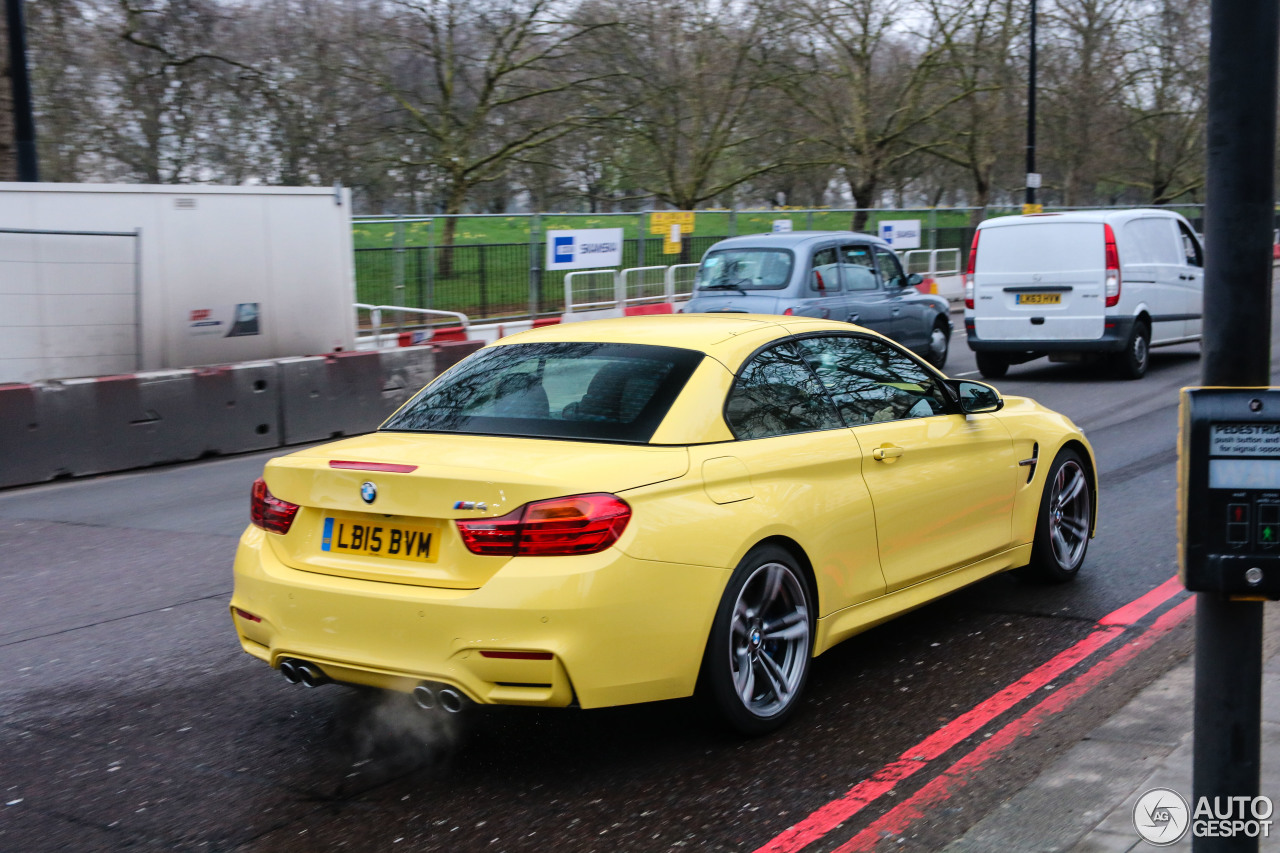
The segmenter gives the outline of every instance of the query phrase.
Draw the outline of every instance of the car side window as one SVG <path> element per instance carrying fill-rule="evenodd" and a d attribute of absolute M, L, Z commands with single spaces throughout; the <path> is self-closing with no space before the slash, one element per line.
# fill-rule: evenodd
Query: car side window
<path fill-rule="evenodd" d="M 803 339 L 799 344 L 809 364 L 832 399 L 845 422 L 848 426 L 946 414 L 949 410 L 948 397 L 943 390 L 941 381 L 905 352 L 875 338 L 839 335 Z"/>
<path fill-rule="evenodd" d="M 1179 265 L 1183 264 L 1181 241 L 1175 242 L 1171 219 L 1149 217 L 1133 220 L 1124 225 L 1124 234 L 1131 246 L 1121 248 L 1121 263 L 1142 263 L 1168 265 Z"/>
<path fill-rule="evenodd" d="M 877 282 L 870 247 L 864 244 L 851 244 L 840 247 L 840 257 L 842 264 L 842 276 L 845 289 L 852 291 L 862 291 L 873 290 L 877 288 Z"/>
<path fill-rule="evenodd" d="M 1179 235 L 1185 258 L 1185 262 L 1188 266 L 1203 267 L 1203 262 L 1202 254 L 1199 242 L 1189 228 L 1183 222 L 1178 222 Z"/>
<path fill-rule="evenodd" d="M 875 247 L 874 252 L 881 277 L 888 287 L 905 287 L 906 277 L 897 258 L 892 251 L 881 247 Z"/>
<path fill-rule="evenodd" d="M 837 253 L 835 248 L 819 249 L 814 253 L 810 275 L 810 290 L 817 293 L 822 294 L 840 290 L 840 283 L 838 273 Z"/>
<path fill-rule="evenodd" d="M 832 404 L 794 344 L 787 342 L 758 353 L 740 372 L 728 397 L 725 412 L 727 422 L 737 438 L 743 440 L 843 427 L 843 423 Z"/>

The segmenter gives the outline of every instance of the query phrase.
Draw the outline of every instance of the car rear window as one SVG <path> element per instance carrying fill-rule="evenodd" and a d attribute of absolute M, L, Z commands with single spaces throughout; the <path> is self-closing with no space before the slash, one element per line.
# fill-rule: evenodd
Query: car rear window
<path fill-rule="evenodd" d="M 981 229 L 975 268 L 976 273 L 1012 273 L 1048 271 L 1102 270 L 1105 265 L 1105 242 L 1102 223 L 1059 222 L 1045 220 L 1040 222 Z"/>
<path fill-rule="evenodd" d="M 599 343 L 530 343 L 487 348 L 469 357 L 422 391 L 382 426 L 383 431 L 417 431 L 647 443 L 704 355 L 700 352 L 672 347 Z"/>
<path fill-rule="evenodd" d="M 791 250 L 760 248 L 714 250 L 705 256 L 698 271 L 696 285 L 699 290 L 763 290 L 784 288 L 789 282 L 794 261 Z"/>

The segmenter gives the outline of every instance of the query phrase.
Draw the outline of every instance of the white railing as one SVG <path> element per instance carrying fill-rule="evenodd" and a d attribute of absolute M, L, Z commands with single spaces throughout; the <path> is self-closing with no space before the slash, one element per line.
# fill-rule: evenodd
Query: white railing
<path fill-rule="evenodd" d="M 565 314 L 572 314 L 576 311 L 616 307 L 620 308 L 625 295 L 619 291 L 620 281 L 617 271 L 610 269 L 572 271 L 566 274 L 564 280 L 564 296 Z M 575 287 L 581 280 L 589 283 L 583 287 L 586 291 L 585 298 L 579 302 L 575 297 Z M 596 280 L 600 280 L 600 284 L 590 284 Z"/>
<path fill-rule="evenodd" d="M 384 311 L 391 311 L 400 312 L 401 318 L 396 325 L 397 332 L 403 326 L 402 318 L 404 313 L 451 318 L 457 320 L 465 332 L 469 331 L 471 323 L 467 315 L 457 312 L 435 309 L 426 309 L 403 306 L 381 305 L 372 305 L 361 303 L 353 303 L 357 313 L 362 310 L 369 312 L 373 336 L 378 337 L 382 335 L 382 316 Z"/>
<path fill-rule="evenodd" d="M 666 286 L 666 273 L 668 266 L 650 266 L 624 269 L 619 274 L 623 304 L 635 304 L 670 301 Z"/>
<path fill-rule="evenodd" d="M 920 273 L 931 277 L 960 275 L 960 250 L 953 249 L 915 250 L 905 252 L 903 256 L 908 273 Z"/>
<path fill-rule="evenodd" d="M 691 298 L 693 286 L 696 282 L 696 271 L 700 265 L 696 263 L 672 265 L 666 268 L 665 281 L 666 294 L 669 301 L 685 301 Z"/>

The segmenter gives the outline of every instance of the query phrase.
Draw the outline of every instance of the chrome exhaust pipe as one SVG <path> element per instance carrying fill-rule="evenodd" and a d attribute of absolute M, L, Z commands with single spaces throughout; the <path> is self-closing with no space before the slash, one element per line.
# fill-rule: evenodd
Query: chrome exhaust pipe
<path fill-rule="evenodd" d="M 278 668 L 287 682 L 291 684 L 298 684 L 302 679 L 302 675 L 299 671 L 297 664 L 293 659 L 282 659 Z"/>
<path fill-rule="evenodd" d="M 330 680 L 320 667 L 312 663 L 306 662 L 300 662 L 295 667 L 298 674 L 303 685 L 309 688 L 315 688 L 327 684 Z"/>
<path fill-rule="evenodd" d="M 451 714 L 457 714 L 465 709 L 467 701 L 466 697 L 451 687 L 444 687 L 438 691 L 438 698 L 440 706 L 447 712 Z"/>
<path fill-rule="evenodd" d="M 436 695 L 430 685 L 422 683 L 414 687 L 412 694 L 417 705 L 422 709 L 426 711 L 433 711 L 437 706 L 437 702 Z"/>

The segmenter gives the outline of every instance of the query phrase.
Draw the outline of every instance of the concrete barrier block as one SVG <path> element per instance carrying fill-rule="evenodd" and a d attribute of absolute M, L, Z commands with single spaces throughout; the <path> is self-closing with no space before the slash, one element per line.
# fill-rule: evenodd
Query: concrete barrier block
<path fill-rule="evenodd" d="M 349 352 L 322 356 L 282 359 L 277 361 L 280 371 L 282 426 L 285 444 L 295 444 L 369 432 L 383 421 L 382 378 L 379 352 Z"/>
<path fill-rule="evenodd" d="M 430 345 L 435 358 L 434 366 L 435 375 L 439 375 L 467 356 L 483 347 L 485 342 L 476 340 L 444 342 Z"/>
<path fill-rule="evenodd" d="M 203 454 L 205 425 L 202 421 L 192 370 L 174 370 L 105 377 L 88 380 L 68 380 L 63 386 L 78 393 L 87 388 L 92 399 L 69 400 L 90 425 L 90 445 L 86 467 L 77 474 L 103 473 L 197 458 Z"/>
<path fill-rule="evenodd" d="M 435 354 L 430 347 L 415 347 L 406 349 L 388 350 L 380 353 L 380 366 L 382 377 L 381 393 L 384 419 L 396 410 L 426 385 L 437 375 L 435 365 L 436 361 Z"/>
<path fill-rule="evenodd" d="M 262 361 L 195 369 L 194 373 L 195 397 L 199 410 L 199 421 L 202 426 L 201 455 L 232 453 L 266 449 L 279 446 L 284 442 L 280 425 L 281 396 L 280 369 L 276 362 Z"/>
<path fill-rule="evenodd" d="M 0 386 L 0 487 L 45 482 L 59 477 L 75 475 L 85 467 L 88 444 L 88 434 L 83 417 L 68 416 L 68 395 L 59 383 Z"/>

